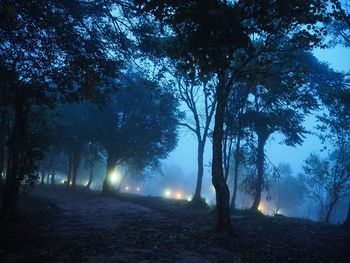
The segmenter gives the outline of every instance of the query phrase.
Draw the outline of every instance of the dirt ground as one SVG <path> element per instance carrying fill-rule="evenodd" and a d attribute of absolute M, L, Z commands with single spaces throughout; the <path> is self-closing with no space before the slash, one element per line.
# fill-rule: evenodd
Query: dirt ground
<path fill-rule="evenodd" d="M 344 262 L 350 262 L 350 232 L 339 226 L 321 224 L 302 219 L 289 218 L 281 216 L 273 217 L 243 213 L 232 216 L 232 223 L 238 237 L 222 237 L 213 230 L 215 215 L 215 210 L 198 210 L 188 207 L 187 202 L 151 197 L 126 196 L 116 197 L 106 197 L 94 192 L 80 191 L 75 192 L 38 186 L 31 194 L 21 196 L 19 207 L 19 221 L 12 224 L 0 224 L 0 262 L 199 262 Z"/>

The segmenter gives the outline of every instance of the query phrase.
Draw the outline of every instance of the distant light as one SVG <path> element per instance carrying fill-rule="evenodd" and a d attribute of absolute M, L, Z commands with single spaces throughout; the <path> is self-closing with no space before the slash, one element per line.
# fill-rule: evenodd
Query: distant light
<path fill-rule="evenodd" d="M 65 180 L 64 179 L 60 182 L 63 184 L 64 184 Z"/>
<path fill-rule="evenodd" d="M 139 192 L 141 190 L 140 187 L 137 187 L 136 190 L 137 191 Z"/>
<path fill-rule="evenodd" d="M 117 172 L 113 172 L 110 177 L 110 181 L 113 183 L 117 183 L 120 179 L 120 177 L 118 173 Z"/>
<path fill-rule="evenodd" d="M 282 211 L 280 209 L 279 211 L 278 209 L 277 214 L 282 215 Z"/>
<path fill-rule="evenodd" d="M 188 202 L 192 201 L 192 196 L 188 196 L 187 199 L 187 201 L 190 201 Z"/>
<path fill-rule="evenodd" d="M 172 193 L 170 189 L 166 189 L 164 192 L 165 197 L 169 198 L 170 197 Z"/>
<path fill-rule="evenodd" d="M 182 197 L 182 193 L 181 192 L 177 192 L 175 195 L 176 200 L 177 199 L 181 199 Z"/>
<path fill-rule="evenodd" d="M 125 189 L 127 192 L 129 190 L 129 186 L 126 186 Z"/>
<path fill-rule="evenodd" d="M 264 208 L 262 204 L 259 204 L 258 209 L 258 211 L 263 212 L 264 210 Z"/>
<path fill-rule="evenodd" d="M 209 202 L 206 198 L 205 200 L 206 204 L 209 204 Z"/>
<path fill-rule="evenodd" d="M 70 180 L 69 185 L 72 185 L 72 181 L 71 182 Z"/>

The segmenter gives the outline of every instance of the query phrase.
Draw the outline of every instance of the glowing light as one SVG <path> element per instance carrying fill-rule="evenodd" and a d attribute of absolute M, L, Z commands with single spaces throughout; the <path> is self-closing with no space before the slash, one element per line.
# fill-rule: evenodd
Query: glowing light
<path fill-rule="evenodd" d="M 263 208 L 262 204 L 259 204 L 258 209 L 258 211 L 263 212 L 264 210 L 264 206 Z"/>
<path fill-rule="evenodd" d="M 110 181 L 113 183 L 117 183 L 120 179 L 120 177 L 118 173 L 117 172 L 113 172 L 110 177 Z"/>
<path fill-rule="evenodd" d="M 69 185 L 72 185 L 72 181 L 71 182 L 70 180 Z"/>
<path fill-rule="evenodd" d="M 65 180 L 61 180 L 61 183 L 64 184 Z"/>
<path fill-rule="evenodd" d="M 176 192 L 175 197 L 177 199 L 181 199 L 182 197 L 182 193 L 180 192 Z"/>
<path fill-rule="evenodd" d="M 209 204 L 209 202 L 206 198 L 205 200 L 206 204 Z"/>
<path fill-rule="evenodd" d="M 136 190 L 137 191 L 139 192 L 141 190 L 140 187 L 137 187 Z"/>
<path fill-rule="evenodd" d="M 192 200 L 192 196 L 188 196 L 187 198 L 187 202 L 188 200 L 189 202 Z"/>
<path fill-rule="evenodd" d="M 129 186 L 126 186 L 125 189 L 127 192 L 129 190 Z"/>
<path fill-rule="evenodd" d="M 282 215 L 282 211 L 280 209 L 279 211 L 278 209 L 277 214 Z"/>
<path fill-rule="evenodd" d="M 170 189 L 166 189 L 164 192 L 165 197 L 169 198 L 170 197 L 172 193 Z"/>

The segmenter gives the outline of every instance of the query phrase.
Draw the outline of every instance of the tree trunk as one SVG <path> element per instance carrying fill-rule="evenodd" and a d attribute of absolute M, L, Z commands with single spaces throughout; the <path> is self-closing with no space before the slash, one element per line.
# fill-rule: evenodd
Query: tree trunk
<path fill-rule="evenodd" d="M 326 214 L 325 221 L 325 223 L 329 223 L 329 220 L 332 212 L 336 203 L 337 203 L 338 199 L 336 197 L 330 204 Z"/>
<path fill-rule="evenodd" d="M 81 155 L 82 151 L 82 147 L 78 146 L 73 152 L 72 170 L 72 174 L 71 187 L 74 188 L 76 187 L 77 173 L 80 163 Z"/>
<path fill-rule="evenodd" d="M 54 186 L 55 184 L 55 173 L 54 169 L 51 173 L 51 185 Z"/>
<path fill-rule="evenodd" d="M 348 211 L 346 219 L 343 224 L 345 226 L 350 228 L 350 201 L 349 199 Z"/>
<path fill-rule="evenodd" d="M 6 139 L 7 121 L 7 114 L 5 110 L 3 110 L 1 114 L 0 136 L 0 188 L 1 188 L 4 182 L 3 178 L 4 172 L 5 152 L 5 149 L 6 145 L 5 141 Z"/>
<path fill-rule="evenodd" d="M 46 176 L 45 174 L 45 170 L 43 169 L 42 168 L 41 175 L 41 184 L 44 184 L 44 180 Z"/>
<path fill-rule="evenodd" d="M 90 168 L 89 180 L 86 186 L 87 189 L 91 189 L 90 188 L 92 182 L 93 176 L 93 165 L 91 165 Z"/>
<path fill-rule="evenodd" d="M 268 137 L 263 135 L 259 134 L 258 135 L 258 140 L 257 159 L 257 167 L 258 175 L 255 192 L 254 201 L 251 209 L 257 211 L 258 211 L 258 207 L 260 203 L 261 199 L 261 195 L 264 177 L 264 148 L 267 138 Z"/>
<path fill-rule="evenodd" d="M 223 125 L 224 117 L 224 111 L 226 106 L 229 90 L 220 82 L 217 88 L 217 105 L 215 117 L 215 122 L 213 134 L 213 150 L 212 173 L 212 182 L 215 188 L 216 192 L 216 198 L 217 220 L 216 225 L 217 231 L 227 234 L 232 234 L 232 228 L 230 220 L 229 201 L 229 190 L 223 175 L 222 152 Z"/>
<path fill-rule="evenodd" d="M 118 195 L 121 191 L 121 188 L 124 182 L 128 175 L 128 173 L 126 172 L 123 177 L 122 177 L 117 189 L 117 190 Z"/>
<path fill-rule="evenodd" d="M 18 195 L 19 186 L 22 178 L 19 178 L 19 162 L 20 156 L 21 146 L 24 142 L 25 132 L 25 118 L 24 105 L 25 99 L 17 87 L 15 95 L 15 119 L 13 128 L 9 140 L 8 147 L 9 151 L 8 156 L 8 169 L 6 177 L 3 191 L 2 206 L 2 214 L 5 218 L 10 219 L 14 219 L 17 215 L 16 210 Z"/>
<path fill-rule="evenodd" d="M 203 160 L 204 150 L 205 142 L 205 138 L 204 141 L 198 139 L 198 153 L 197 160 L 198 168 L 197 181 L 195 191 L 195 193 L 193 197 L 192 202 L 196 202 L 200 201 L 201 197 L 201 193 L 203 176 L 204 167 Z"/>
<path fill-rule="evenodd" d="M 112 184 L 111 180 L 111 176 L 115 170 L 116 162 L 113 157 L 112 153 L 109 152 L 108 154 L 106 166 L 106 171 L 105 180 L 104 178 L 102 193 L 106 195 L 112 194 L 115 193 L 115 185 Z"/>
<path fill-rule="evenodd" d="M 71 187 L 70 186 L 72 178 L 72 168 L 73 158 L 73 154 L 70 150 L 68 153 L 69 164 L 67 176 L 67 187 Z"/>
<path fill-rule="evenodd" d="M 241 137 L 239 131 L 237 138 L 237 142 L 235 152 L 235 160 L 234 177 L 234 181 L 232 197 L 231 202 L 231 210 L 234 210 L 235 208 L 235 204 L 237 193 L 238 175 L 239 162 L 240 144 Z"/>

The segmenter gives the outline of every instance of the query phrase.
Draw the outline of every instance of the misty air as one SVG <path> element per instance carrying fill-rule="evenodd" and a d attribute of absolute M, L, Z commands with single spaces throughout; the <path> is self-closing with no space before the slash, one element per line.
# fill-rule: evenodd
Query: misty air
<path fill-rule="evenodd" d="M 0 0 L 0 262 L 221 262 L 350 262 L 350 4 L 349 0 L 259 1 L 237 0 L 104 0 Z"/>

